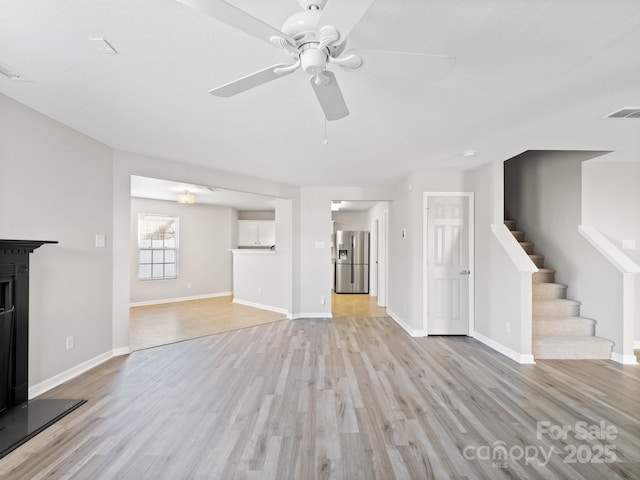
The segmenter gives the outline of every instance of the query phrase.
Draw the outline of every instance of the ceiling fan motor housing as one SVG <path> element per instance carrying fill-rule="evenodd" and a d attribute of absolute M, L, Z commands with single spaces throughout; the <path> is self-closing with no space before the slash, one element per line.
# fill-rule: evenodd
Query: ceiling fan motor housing
<path fill-rule="evenodd" d="M 287 18 L 282 27 L 281 31 L 293 39 L 299 44 L 304 42 L 311 38 L 315 39 L 315 34 L 314 32 L 320 18 L 321 12 L 320 10 L 304 10 L 296 13 Z"/>
<path fill-rule="evenodd" d="M 290 16 L 282 26 L 281 31 L 296 41 L 296 45 L 297 55 L 301 62 L 302 69 L 307 73 L 311 75 L 317 75 L 326 69 L 326 64 L 330 57 L 338 56 L 345 48 L 345 41 L 338 45 L 334 45 L 330 44 L 323 48 L 318 48 L 321 42 L 317 37 L 316 30 L 322 11 L 321 9 L 327 1 L 307 0 L 301 0 L 300 2 L 303 7 L 307 4 L 311 5 L 311 8 L 296 13 Z M 337 36 L 337 31 L 333 30 Z M 319 9 L 314 8 L 318 5 Z M 292 50 L 291 53 L 295 56 Z"/>
<path fill-rule="evenodd" d="M 308 74 L 313 75 L 317 75 L 326 69 L 325 68 L 328 57 L 327 53 L 323 50 L 317 50 L 317 44 L 306 44 L 301 47 L 300 57 L 302 69 Z"/>

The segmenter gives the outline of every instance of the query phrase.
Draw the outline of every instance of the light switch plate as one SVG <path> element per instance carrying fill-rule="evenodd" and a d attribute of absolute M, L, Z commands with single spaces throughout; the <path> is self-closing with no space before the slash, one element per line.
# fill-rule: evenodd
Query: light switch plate
<path fill-rule="evenodd" d="M 106 236 L 103 234 L 96 234 L 95 237 L 95 247 L 98 248 L 102 248 L 106 247 Z"/>

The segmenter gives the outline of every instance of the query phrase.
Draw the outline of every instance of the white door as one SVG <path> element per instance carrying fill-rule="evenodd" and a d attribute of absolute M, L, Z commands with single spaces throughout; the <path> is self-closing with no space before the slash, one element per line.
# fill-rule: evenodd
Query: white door
<path fill-rule="evenodd" d="M 470 198 L 466 194 L 441 196 L 427 195 L 426 250 L 427 257 L 426 274 L 427 291 L 426 296 L 426 330 L 429 335 L 468 335 L 470 328 L 470 231 L 469 213 L 470 207 Z"/>

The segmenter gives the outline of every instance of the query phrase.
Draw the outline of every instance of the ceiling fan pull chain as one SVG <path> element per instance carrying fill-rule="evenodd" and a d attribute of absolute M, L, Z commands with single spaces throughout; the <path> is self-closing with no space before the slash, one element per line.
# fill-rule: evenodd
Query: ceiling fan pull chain
<path fill-rule="evenodd" d="M 328 144 L 327 133 L 327 121 L 326 116 L 323 115 L 324 121 L 324 137 L 322 143 L 323 146 L 325 146 Z"/>

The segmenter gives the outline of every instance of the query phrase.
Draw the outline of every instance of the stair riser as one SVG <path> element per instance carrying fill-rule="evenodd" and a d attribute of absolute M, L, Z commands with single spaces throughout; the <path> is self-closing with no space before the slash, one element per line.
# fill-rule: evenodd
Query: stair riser
<path fill-rule="evenodd" d="M 580 305 L 568 304 L 559 304 L 544 302 L 533 302 L 533 317 L 548 317 L 552 316 L 559 317 L 575 317 L 580 316 Z"/>
<path fill-rule="evenodd" d="M 534 301 L 537 300 L 564 299 L 566 298 L 567 287 L 563 285 L 556 284 L 550 283 L 534 283 L 533 286 L 533 297 Z"/>
<path fill-rule="evenodd" d="M 504 223 L 506 227 L 510 230 L 515 230 L 517 222 L 513 220 L 505 220 Z"/>
<path fill-rule="evenodd" d="M 512 231 L 512 233 L 517 241 L 520 242 L 524 242 L 525 240 L 525 232 L 519 231 Z"/>
<path fill-rule="evenodd" d="M 534 252 L 534 244 L 530 242 L 519 242 L 521 246 L 525 251 L 528 254 L 533 254 Z"/>
<path fill-rule="evenodd" d="M 535 255 L 531 255 L 528 257 L 530 257 L 536 267 L 540 268 L 544 268 L 544 256 Z"/>
<path fill-rule="evenodd" d="M 588 349 L 574 349 L 563 346 L 545 345 L 543 346 L 534 346 L 533 350 L 533 354 L 536 359 L 611 359 L 611 348 L 604 346 L 595 346 Z"/>
<path fill-rule="evenodd" d="M 534 320 L 533 325 L 533 336 L 591 336 L 595 335 L 595 323 L 592 321 L 587 319 L 581 320 L 577 319 L 573 320 Z"/>
<path fill-rule="evenodd" d="M 535 283 L 554 283 L 555 281 L 555 273 L 553 272 L 534 272 L 532 278 L 532 282 Z"/>

